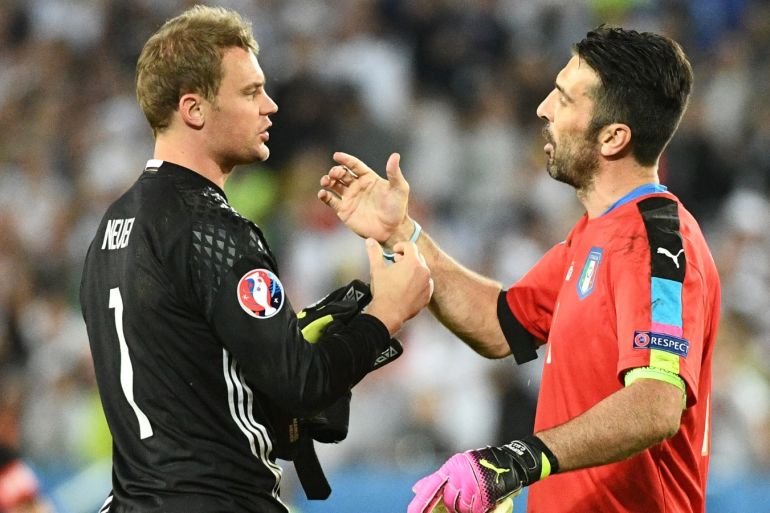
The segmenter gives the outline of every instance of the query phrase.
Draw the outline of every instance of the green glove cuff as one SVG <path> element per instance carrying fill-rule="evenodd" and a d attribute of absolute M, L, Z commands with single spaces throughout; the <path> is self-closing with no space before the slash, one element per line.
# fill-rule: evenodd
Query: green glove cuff
<path fill-rule="evenodd" d="M 515 440 L 509 444 L 502 446 L 501 449 L 509 454 L 514 463 L 519 467 L 520 475 L 524 486 L 528 486 L 553 474 L 557 473 L 559 469 L 559 463 L 555 456 L 539 437 L 534 435 L 530 435 L 520 440 Z"/>
<path fill-rule="evenodd" d="M 298 325 L 304 338 L 311 343 L 317 342 L 333 321 L 348 322 L 362 310 L 371 301 L 371 293 L 369 287 L 359 280 L 353 280 L 351 283 L 335 290 L 320 300 L 297 313 Z"/>
<path fill-rule="evenodd" d="M 334 316 L 330 313 L 312 321 L 301 329 L 303 336 L 309 343 L 313 344 L 317 342 L 329 324 L 334 320 Z M 307 317 L 306 311 L 302 311 L 297 314 L 297 318 L 301 320 Z"/>

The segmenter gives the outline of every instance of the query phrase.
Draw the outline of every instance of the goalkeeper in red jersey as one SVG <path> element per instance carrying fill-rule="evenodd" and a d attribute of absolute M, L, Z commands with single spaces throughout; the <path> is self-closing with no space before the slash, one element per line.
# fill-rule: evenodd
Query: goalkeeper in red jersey
<path fill-rule="evenodd" d="M 698 224 L 677 198 L 658 182 L 658 162 L 686 107 L 692 83 L 692 68 L 679 44 L 659 35 L 601 26 L 573 46 L 573 56 L 556 77 L 554 87 L 536 110 L 544 122 L 548 175 L 575 188 L 586 212 L 562 242 L 554 246 L 521 280 L 507 288 L 456 263 L 408 216 L 408 185 L 401 172 L 397 154 L 388 160 L 385 180 L 352 155 L 335 153 L 336 166 L 321 178 L 320 196 L 356 234 L 377 239 L 387 250 L 399 241 L 414 240 L 431 270 L 436 288 L 429 307 L 436 318 L 481 355 L 495 359 L 512 354 L 519 364 L 536 358 L 536 348 L 545 344 L 545 361 L 533 435 L 499 446 L 461 452 L 416 484 L 408 513 L 426 513 L 442 507 L 450 513 L 487 513 L 525 486 L 530 486 L 528 505 L 530 513 L 630 512 L 703 512 L 709 456 L 711 361 L 719 314 L 720 288 L 716 268 Z"/>

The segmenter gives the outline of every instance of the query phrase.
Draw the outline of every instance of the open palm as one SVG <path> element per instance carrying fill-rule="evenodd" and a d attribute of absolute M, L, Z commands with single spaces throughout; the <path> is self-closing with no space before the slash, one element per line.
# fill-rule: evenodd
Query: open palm
<path fill-rule="evenodd" d="M 332 168 L 321 178 L 320 183 L 323 188 L 318 194 L 319 199 L 331 207 L 346 225 L 357 234 L 363 237 L 371 237 L 382 243 L 387 243 L 407 218 L 409 186 L 403 177 L 399 165 L 400 156 L 396 153 L 391 155 L 386 166 L 387 179 L 378 176 L 370 167 L 354 156 L 338 152 L 332 157 L 339 165 Z"/>

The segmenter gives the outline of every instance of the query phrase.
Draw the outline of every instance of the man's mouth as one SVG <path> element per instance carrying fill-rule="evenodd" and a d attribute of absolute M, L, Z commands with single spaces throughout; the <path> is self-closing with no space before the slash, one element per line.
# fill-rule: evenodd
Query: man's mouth
<path fill-rule="evenodd" d="M 548 157 L 553 157 L 554 147 L 554 141 L 552 136 L 547 126 L 542 129 L 542 135 L 546 142 L 543 149 L 550 156 Z"/>

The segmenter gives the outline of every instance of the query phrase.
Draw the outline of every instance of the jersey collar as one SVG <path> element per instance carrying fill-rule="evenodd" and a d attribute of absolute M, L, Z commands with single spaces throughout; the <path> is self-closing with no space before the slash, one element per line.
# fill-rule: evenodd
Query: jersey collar
<path fill-rule="evenodd" d="M 149 159 L 146 164 L 145 171 L 154 171 L 156 172 L 162 169 L 166 171 L 173 169 L 189 174 L 193 178 L 199 180 L 215 189 L 219 193 L 227 200 L 227 197 L 225 193 L 219 186 L 200 174 L 188 168 L 171 162 L 158 159 Z"/>
<path fill-rule="evenodd" d="M 663 185 L 654 183 L 648 183 L 640 186 L 634 189 L 619 199 L 608 208 L 602 215 L 603 216 L 620 206 L 642 196 L 655 193 L 667 192 L 667 187 Z"/>

